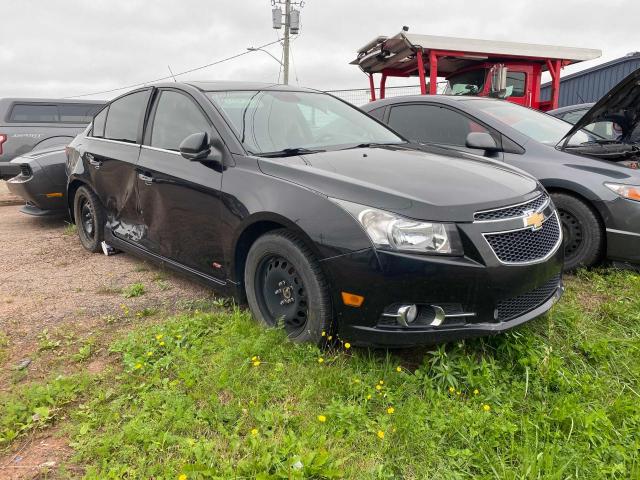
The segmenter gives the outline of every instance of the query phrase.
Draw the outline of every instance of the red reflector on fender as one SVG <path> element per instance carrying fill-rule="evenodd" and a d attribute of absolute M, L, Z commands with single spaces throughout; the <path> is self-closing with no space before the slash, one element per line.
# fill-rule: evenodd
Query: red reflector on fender
<path fill-rule="evenodd" d="M 364 297 L 362 296 L 346 292 L 341 292 L 343 303 L 348 306 L 356 307 L 360 307 L 364 301 Z"/>

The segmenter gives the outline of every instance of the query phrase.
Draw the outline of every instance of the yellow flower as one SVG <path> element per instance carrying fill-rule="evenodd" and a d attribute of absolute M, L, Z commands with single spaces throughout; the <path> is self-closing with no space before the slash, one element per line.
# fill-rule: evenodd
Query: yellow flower
<path fill-rule="evenodd" d="M 448 390 L 449 390 L 450 393 L 454 393 L 455 392 L 455 388 L 452 386 L 450 386 Z"/>
<path fill-rule="evenodd" d="M 384 383 L 383 379 L 382 381 L 381 379 L 379 382 L 380 385 L 383 385 Z"/>
<path fill-rule="evenodd" d="M 389 414 L 393 414 L 395 411 L 394 407 L 388 407 L 387 409 L 387 413 Z"/>
<path fill-rule="evenodd" d="M 317 361 L 319 362 L 317 363 L 322 363 L 324 362 L 324 358 L 320 357 L 319 357 Z"/>
<path fill-rule="evenodd" d="M 478 389 L 474 389 L 473 393 L 474 395 L 478 395 L 479 394 L 479 390 Z"/>
<path fill-rule="evenodd" d="M 482 407 L 485 412 L 489 412 L 491 408 L 488 404 L 484 404 L 483 407 Z"/>
<path fill-rule="evenodd" d="M 166 344 L 164 343 L 166 342 L 163 341 L 159 342 L 159 344 L 160 346 L 164 346 Z"/>
<path fill-rule="evenodd" d="M 332 340 L 333 337 L 330 335 L 329 337 L 328 335 L 328 340 Z"/>
<path fill-rule="evenodd" d="M 347 342 L 347 343 L 344 344 L 345 349 L 349 349 L 351 348 L 351 344 Z"/>
<path fill-rule="evenodd" d="M 375 386 L 376 390 L 381 390 L 382 388 L 382 386 L 381 385 L 377 385 Z"/>
<path fill-rule="evenodd" d="M 157 334 L 156 337 L 157 340 L 161 340 L 163 338 L 163 334 Z"/>
<path fill-rule="evenodd" d="M 258 429 L 254 428 L 251 431 L 251 435 L 254 436 L 258 435 Z"/>
<path fill-rule="evenodd" d="M 188 478 L 186 474 L 180 474 L 178 478 L 178 480 L 187 480 L 187 478 Z"/>
<path fill-rule="evenodd" d="M 372 397 L 371 393 L 370 395 L 369 393 L 366 398 L 368 399 L 366 400 L 370 400 Z"/>
<path fill-rule="evenodd" d="M 379 430 L 377 433 L 378 438 L 380 439 L 384 439 L 385 435 L 384 431 Z"/>
<path fill-rule="evenodd" d="M 402 372 L 402 369 L 399 365 L 396 369 L 397 372 Z"/>
<path fill-rule="evenodd" d="M 147 354 L 147 356 L 152 356 L 153 354 L 153 352 L 152 351 L 148 351 Z"/>
<path fill-rule="evenodd" d="M 256 356 L 254 356 L 250 359 L 253 361 L 259 360 L 258 359 L 258 357 Z"/>
<path fill-rule="evenodd" d="M 459 397 L 461 395 L 461 391 L 457 391 L 456 393 Z"/>
<path fill-rule="evenodd" d="M 322 415 L 318 415 L 317 420 L 318 418 L 318 421 L 322 423 L 326 422 L 326 416 Z"/>
<path fill-rule="evenodd" d="M 142 364 L 141 363 L 137 363 L 134 368 L 136 369 L 140 369 L 142 368 Z"/>
<path fill-rule="evenodd" d="M 253 365 L 254 367 L 258 367 L 261 363 L 261 361 L 259 360 L 255 360 L 254 362 L 253 360 Z"/>
<path fill-rule="evenodd" d="M 321 336 L 325 337 L 326 335 L 326 331 L 322 331 Z"/>

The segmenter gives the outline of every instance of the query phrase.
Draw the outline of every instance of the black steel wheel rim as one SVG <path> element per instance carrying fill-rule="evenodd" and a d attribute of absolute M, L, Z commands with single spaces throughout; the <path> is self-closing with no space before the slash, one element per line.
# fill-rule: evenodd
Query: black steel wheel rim
<path fill-rule="evenodd" d="M 87 198 L 83 196 L 80 201 L 80 216 L 82 228 L 86 236 L 90 239 L 94 239 L 95 233 L 95 218 L 93 210 L 91 205 Z"/>
<path fill-rule="evenodd" d="M 288 334 L 296 334 L 306 327 L 308 315 L 308 304 L 307 293 L 301 277 L 293 264 L 282 256 L 276 255 L 268 255 L 261 260 L 256 271 L 255 282 L 255 289 L 261 310 L 267 323 L 274 326 L 282 321 Z"/>
<path fill-rule="evenodd" d="M 584 239 L 582 226 L 575 216 L 565 210 L 559 210 L 559 213 L 562 225 L 564 238 L 565 258 L 571 258 L 579 251 Z"/>

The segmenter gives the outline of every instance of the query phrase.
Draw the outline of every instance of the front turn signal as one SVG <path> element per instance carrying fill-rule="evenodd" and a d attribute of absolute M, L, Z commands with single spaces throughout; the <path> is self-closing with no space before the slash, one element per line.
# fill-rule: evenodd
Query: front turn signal
<path fill-rule="evenodd" d="M 348 306 L 355 307 L 360 307 L 364 301 L 364 297 L 362 296 L 346 292 L 341 292 L 343 303 Z"/>

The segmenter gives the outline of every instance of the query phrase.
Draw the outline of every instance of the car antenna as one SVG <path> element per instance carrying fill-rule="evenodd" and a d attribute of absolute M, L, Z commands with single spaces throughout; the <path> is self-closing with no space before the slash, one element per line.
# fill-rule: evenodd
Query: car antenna
<path fill-rule="evenodd" d="M 178 82 L 177 81 L 174 74 L 173 73 L 171 69 L 170 65 L 167 65 L 168 69 L 170 73 L 173 78 L 174 82 Z"/>

